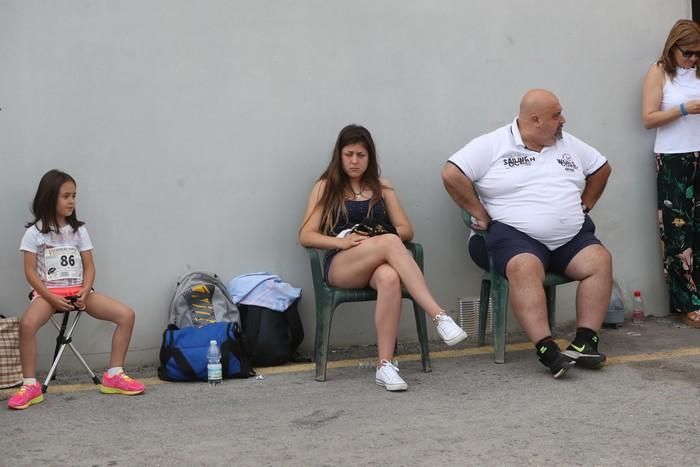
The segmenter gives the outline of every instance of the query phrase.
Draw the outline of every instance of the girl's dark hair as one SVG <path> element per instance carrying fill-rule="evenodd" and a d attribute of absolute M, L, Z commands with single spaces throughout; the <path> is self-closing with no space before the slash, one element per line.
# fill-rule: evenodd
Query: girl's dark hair
<path fill-rule="evenodd" d="M 338 135 L 333 151 L 330 163 L 319 179 L 326 182 L 324 191 L 319 203 L 322 207 L 321 231 L 327 233 L 337 224 L 341 216 L 347 216 L 347 210 L 345 206 L 345 197 L 351 197 L 352 190 L 348 176 L 344 171 L 342 165 L 342 149 L 346 146 L 359 143 L 368 151 L 368 166 L 361 179 L 362 186 L 366 187 L 373 192 L 369 209 L 382 198 L 382 185 L 380 181 L 380 170 L 377 160 L 375 145 L 371 135 L 367 129 L 360 125 L 350 124 L 343 128 Z"/>
<path fill-rule="evenodd" d="M 56 210 L 60 189 L 63 184 L 67 182 L 71 182 L 75 185 L 77 185 L 74 179 L 68 174 L 57 169 L 53 169 L 44 174 L 40 181 L 36 194 L 33 201 L 31 210 L 35 219 L 24 226 L 28 228 L 35 224 L 42 233 L 48 233 L 53 230 L 57 232 L 59 228 L 56 214 Z M 78 221 L 75 208 L 70 216 L 66 218 L 66 222 L 76 231 L 85 222 Z M 41 226 L 36 225 L 40 222 Z"/>

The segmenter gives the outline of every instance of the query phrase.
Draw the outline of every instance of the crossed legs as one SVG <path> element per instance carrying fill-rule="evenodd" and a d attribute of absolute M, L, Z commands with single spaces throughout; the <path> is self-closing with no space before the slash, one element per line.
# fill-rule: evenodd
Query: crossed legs
<path fill-rule="evenodd" d="M 401 307 L 401 285 L 403 284 L 414 299 L 432 318 L 444 311 L 435 300 L 430 292 L 420 269 L 397 235 L 383 235 L 366 239 L 356 246 L 340 252 L 335 255 L 329 270 L 329 283 L 334 286 L 345 288 L 360 288 L 368 285 L 377 291 L 375 319 L 379 357 L 380 361 L 392 359 L 399 324 Z"/>

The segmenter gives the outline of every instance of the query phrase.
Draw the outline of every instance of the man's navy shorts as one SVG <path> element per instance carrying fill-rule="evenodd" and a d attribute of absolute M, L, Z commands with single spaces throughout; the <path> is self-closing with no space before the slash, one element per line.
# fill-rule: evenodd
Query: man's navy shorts
<path fill-rule="evenodd" d="M 589 245 L 602 244 L 595 236 L 595 225 L 587 214 L 581 229 L 569 242 L 552 251 L 543 244 L 514 228 L 506 224 L 494 220 L 489 227 L 487 238 L 476 234 L 470 238 L 468 245 L 470 255 L 475 263 L 485 270 L 489 269 L 488 257 L 487 252 L 492 256 L 496 270 L 504 276 L 507 264 L 514 256 L 524 253 L 532 253 L 540 259 L 546 272 L 552 272 L 563 275 L 567 267 L 576 254 Z"/>

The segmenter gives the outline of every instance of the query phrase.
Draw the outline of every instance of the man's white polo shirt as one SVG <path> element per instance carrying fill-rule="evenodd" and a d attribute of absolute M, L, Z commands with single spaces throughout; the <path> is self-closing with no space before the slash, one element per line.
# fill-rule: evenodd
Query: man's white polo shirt
<path fill-rule="evenodd" d="M 584 221 L 584 214 L 581 207 L 581 194 L 585 185 L 585 179 L 603 166 L 608 161 L 598 151 L 570 134 L 563 132 L 563 138 L 540 152 L 531 151 L 525 147 L 519 131 L 516 118 L 512 123 L 474 139 L 452 156 L 448 161 L 454 164 L 472 181 L 483 204 L 492 219 L 509 225 L 539 241 L 552 250 L 562 246 L 579 232 Z"/>

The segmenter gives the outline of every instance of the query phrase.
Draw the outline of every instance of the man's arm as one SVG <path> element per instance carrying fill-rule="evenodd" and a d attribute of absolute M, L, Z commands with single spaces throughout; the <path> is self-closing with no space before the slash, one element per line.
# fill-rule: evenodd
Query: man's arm
<path fill-rule="evenodd" d="M 470 226 L 476 230 L 486 230 L 491 220 L 489 215 L 480 201 L 475 191 L 472 181 L 456 166 L 452 162 L 447 162 L 442 172 L 442 179 L 447 192 L 456 203 L 459 206 L 470 214 L 477 221 Z"/>
<path fill-rule="evenodd" d="M 585 187 L 581 197 L 583 206 L 588 210 L 592 209 L 602 194 L 606 185 L 608 179 L 611 173 L 611 167 L 608 161 L 603 166 L 591 175 L 587 177 Z"/>

